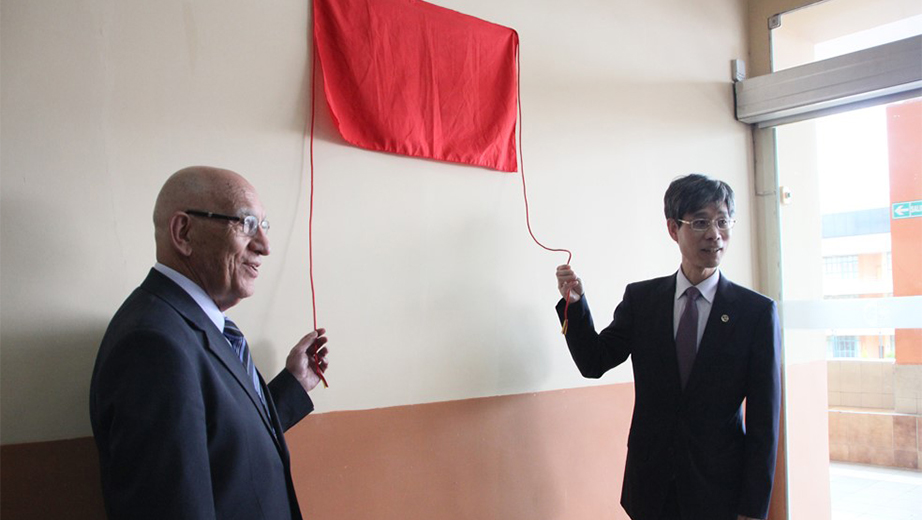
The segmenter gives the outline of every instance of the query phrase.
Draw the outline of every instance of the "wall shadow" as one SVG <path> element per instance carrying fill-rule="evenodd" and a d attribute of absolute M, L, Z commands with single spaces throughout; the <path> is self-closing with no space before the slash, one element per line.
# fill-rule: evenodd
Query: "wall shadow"
<path fill-rule="evenodd" d="M 103 504 L 96 446 L 91 437 L 70 440 L 0 446 L 0 516 L 5 520 L 60 519 L 77 520 L 102 520 L 106 518 Z"/>

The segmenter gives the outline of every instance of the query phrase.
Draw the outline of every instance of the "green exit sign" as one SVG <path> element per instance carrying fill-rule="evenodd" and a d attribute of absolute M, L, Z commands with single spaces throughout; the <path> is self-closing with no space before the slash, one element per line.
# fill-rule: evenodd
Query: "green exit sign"
<path fill-rule="evenodd" d="M 914 201 L 910 201 L 894 203 L 892 205 L 892 219 L 901 219 L 922 217 L 922 200 L 918 200 Z"/>

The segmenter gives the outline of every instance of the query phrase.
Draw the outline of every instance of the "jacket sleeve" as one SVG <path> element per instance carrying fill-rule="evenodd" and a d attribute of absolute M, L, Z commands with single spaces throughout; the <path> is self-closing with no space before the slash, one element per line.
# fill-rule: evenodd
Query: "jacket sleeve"
<path fill-rule="evenodd" d="M 286 431 L 295 425 L 303 418 L 314 410 L 314 406 L 308 394 L 294 376 L 288 370 L 284 369 L 272 380 L 267 384 L 275 405 L 282 428 Z"/>
<path fill-rule="evenodd" d="M 623 299 L 616 309 L 612 323 L 600 333 L 596 332 L 594 324 L 585 294 L 576 302 L 570 305 L 567 311 L 567 326 L 566 339 L 571 355 L 581 374 L 587 378 L 599 378 L 606 372 L 624 362 L 630 354 L 630 338 L 632 323 L 632 313 L 629 301 L 630 286 L 626 291 Z M 557 306 L 558 317 L 563 324 L 564 318 L 565 300 L 561 299 Z"/>
<path fill-rule="evenodd" d="M 741 490 L 739 514 L 755 518 L 767 518 L 773 483 L 777 456 L 781 394 L 780 370 L 781 354 L 781 336 L 776 304 L 772 302 L 765 310 L 754 331 L 748 378 L 749 386 L 746 403 L 745 465 Z"/>
<path fill-rule="evenodd" d="M 129 334 L 117 344 L 97 377 L 95 399 L 99 412 L 93 424 L 106 437 L 97 439 L 101 461 L 108 469 L 103 483 L 109 520 L 140 519 L 206 520 L 215 518 L 207 441 L 207 422 L 201 381 L 196 367 L 182 347 L 160 332 L 140 330 Z"/>

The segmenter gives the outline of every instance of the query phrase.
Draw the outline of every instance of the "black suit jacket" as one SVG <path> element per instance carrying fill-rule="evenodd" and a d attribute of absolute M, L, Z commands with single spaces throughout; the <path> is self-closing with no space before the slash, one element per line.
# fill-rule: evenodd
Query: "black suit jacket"
<path fill-rule="evenodd" d="M 109 520 L 127 519 L 176 520 L 232 519 L 253 520 L 301 519 L 290 472 L 289 454 L 282 433 L 314 409 L 312 402 L 299 383 L 284 369 L 268 386 L 259 378 L 268 402 L 268 415 L 243 367 L 223 335 L 189 295 L 166 276 L 152 269 L 142 285 L 129 296 L 112 320 L 102 342 L 93 372 L 90 394 L 90 418 L 99 454 L 103 493 Z"/>
<path fill-rule="evenodd" d="M 627 512 L 634 520 L 658 520 L 667 489 L 674 480 L 683 519 L 719 520 L 736 518 L 737 514 L 766 519 L 772 488 L 777 451 L 780 403 L 780 329 L 775 304 L 770 299 L 732 283 L 722 275 L 686 389 L 681 390 L 673 329 L 676 275 L 629 284 L 609 326 L 597 334 L 585 297 L 570 306 L 566 340 L 575 363 L 585 377 L 596 379 L 631 356 L 634 375 L 635 400 L 621 502 Z M 562 299 L 557 308 L 562 321 L 564 304 Z M 742 405 L 745 398 L 745 425 Z"/>

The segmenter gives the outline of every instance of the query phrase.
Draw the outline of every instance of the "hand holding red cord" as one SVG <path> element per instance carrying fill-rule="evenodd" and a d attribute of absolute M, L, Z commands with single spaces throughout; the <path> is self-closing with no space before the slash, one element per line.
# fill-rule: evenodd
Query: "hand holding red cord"
<path fill-rule="evenodd" d="M 569 304 L 575 302 L 579 301 L 583 293 L 583 288 L 581 280 L 570 267 L 568 264 L 557 266 L 556 274 L 558 283 L 558 288 L 561 295 L 566 301 L 564 312 L 564 321 L 562 329 L 562 334 L 566 335 L 568 327 L 568 312 Z"/>
<path fill-rule="evenodd" d="M 574 303 L 580 300 L 583 293 L 583 288 L 581 280 L 572 269 L 569 265 L 565 264 L 557 267 L 556 274 L 559 292 L 563 298 L 568 298 L 568 303 Z"/>
<path fill-rule="evenodd" d="M 328 365 L 328 363 L 325 358 L 326 349 L 324 349 L 323 356 L 322 358 L 320 353 L 316 352 L 312 353 L 312 359 L 311 368 L 313 372 L 317 375 L 323 384 L 324 388 L 328 388 L 328 384 L 323 374 L 323 373 Z"/>
<path fill-rule="evenodd" d="M 325 345 L 328 340 L 324 335 L 326 330 L 321 328 L 304 336 L 291 350 L 286 361 L 286 368 L 301 384 L 305 391 L 310 391 L 322 381 L 326 387 L 326 383 L 323 373 L 328 367 L 327 355 L 329 350 Z"/>

